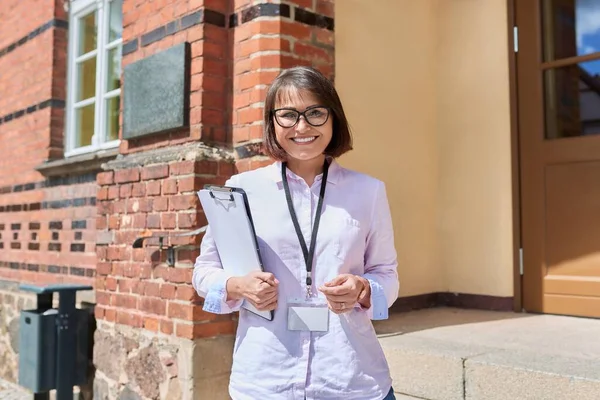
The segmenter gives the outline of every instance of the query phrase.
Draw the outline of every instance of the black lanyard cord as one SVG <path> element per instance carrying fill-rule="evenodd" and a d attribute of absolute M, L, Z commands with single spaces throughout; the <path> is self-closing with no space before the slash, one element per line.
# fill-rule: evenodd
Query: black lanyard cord
<path fill-rule="evenodd" d="M 282 178 L 286 199 L 293 224 L 300 243 L 305 261 L 307 273 L 306 281 L 307 289 L 311 288 L 312 282 L 311 274 L 318 230 L 327 180 L 329 165 L 326 160 L 323 167 L 323 173 L 318 203 L 314 222 L 311 235 L 310 250 L 308 250 L 304 237 L 300 228 L 297 216 L 295 212 L 288 183 L 286 171 L 287 167 L 287 163 L 282 163 Z"/>

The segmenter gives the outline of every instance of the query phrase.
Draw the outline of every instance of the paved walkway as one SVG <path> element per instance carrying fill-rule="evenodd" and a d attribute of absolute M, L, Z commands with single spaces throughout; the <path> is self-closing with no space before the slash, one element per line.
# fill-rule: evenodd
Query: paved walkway
<path fill-rule="evenodd" d="M 32 394 L 25 391 L 18 386 L 4 380 L 0 380 L 0 400 L 31 400 L 34 396 Z"/>

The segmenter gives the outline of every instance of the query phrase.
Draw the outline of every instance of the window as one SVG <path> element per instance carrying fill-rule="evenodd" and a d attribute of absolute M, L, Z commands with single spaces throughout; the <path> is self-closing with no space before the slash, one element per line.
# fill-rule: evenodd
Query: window
<path fill-rule="evenodd" d="M 66 156 L 84 153 L 118 146 L 118 137 L 119 127 L 122 32 L 123 28 L 122 17 L 122 0 L 73 0 L 71 4 L 69 38 L 68 99 L 66 141 Z"/>

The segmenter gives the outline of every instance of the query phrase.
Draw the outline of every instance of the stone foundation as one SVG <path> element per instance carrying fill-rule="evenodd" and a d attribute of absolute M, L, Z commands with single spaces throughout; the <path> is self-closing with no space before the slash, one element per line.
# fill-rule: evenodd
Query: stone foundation
<path fill-rule="evenodd" d="M 95 334 L 94 361 L 96 372 L 94 383 L 94 400 L 123 399 L 134 400 L 149 399 L 156 400 L 229 399 L 227 388 L 231 366 L 231 358 L 234 337 L 224 336 L 216 338 L 191 340 L 121 325 L 100 321 Z"/>
<path fill-rule="evenodd" d="M 18 290 L 19 284 L 14 282 L 0 280 L 0 378 L 16 383 L 18 378 L 18 358 L 19 336 L 19 325 L 20 311 L 23 309 L 30 309 L 35 307 L 35 296 Z"/>

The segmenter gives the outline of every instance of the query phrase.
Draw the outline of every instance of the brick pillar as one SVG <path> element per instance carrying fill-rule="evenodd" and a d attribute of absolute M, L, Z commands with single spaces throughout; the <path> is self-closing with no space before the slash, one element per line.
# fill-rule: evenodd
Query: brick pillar
<path fill-rule="evenodd" d="M 259 3 L 246 0 L 234 0 L 234 12 L 229 20 L 233 35 L 233 109 L 232 115 L 233 143 L 238 161 L 236 165 L 239 171 L 254 169 L 272 161 L 262 155 L 263 113 L 264 101 L 268 86 L 282 69 L 300 65 L 313 66 L 320 70 L 327 76 L 333 79 L 334 67 L 334 39 L 333 0 L 297 0 L 279 4 L 273 3 Z"/>
<path fill-rule="evenodd" d="M 207 183 L 224 183 L 232 174 L 269 163 L 261 149 L 263 103 L 267 86 L 281 69 L 297 65 L 315 65 L 331 77 L 333 73 L 333 2 L 324 0 L 297 1 L 280 4 L 232 0 L 188 0 L 168 2 L 124 0 L 124 66 L 180 43 L 189 42 L 191 51 L 189 127 L 122 142 L 119 159 L 105 163 L 105 171 L 98 175 L 98 216 L 96 222 L 99 241 L 97 245 L 96 315 L 98 326 L 95 337 L 94 363 L 96 367 L 95 398 L 105 399 L 131 395 L 151 399 L 228 399 L 227 390 L 237 315 L 215 315 L 202 312 L 202 300 L 195 294 L 191 284 L 193 264 L 199 253 L 200 237 L 185 237 L 170 242 L 177 247 L 174 267 L 166 264 L 166 250 L 160 251 L 156 241 L 150 242 L 142 249 L 132 249 L 132 242 L 144 231 L 189 231 L 204 225 L 206 221 L 195 193 Z"/>

